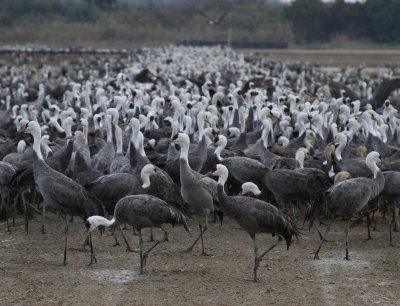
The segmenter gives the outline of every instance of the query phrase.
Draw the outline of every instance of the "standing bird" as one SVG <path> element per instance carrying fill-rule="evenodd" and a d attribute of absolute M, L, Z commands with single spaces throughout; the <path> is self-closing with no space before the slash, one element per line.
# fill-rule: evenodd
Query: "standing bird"
<path fill-rule="evenodd" d="M 228 196 L 223 189 L 228 177 L 228 170 L 223 164 L 217 164 L 217 170 L 211 174 L 219 177 L 218 182 L 218 195 L 221 208 L 226 215 L 236 220 L 239 224 L 250 236 L 253 241 L 255 255 L 253 273 L 253 281 L 257 282 L 257 269 L 264 256 L 281 242 L 283 238 L 286 240 L 287 250 L 291 244 L 293 235 L 298 236 L 299 232 L 294 221 L 287 215 L 279 210 L 274 206 L 266 202 L 253 198 L 242 196 Z M 255 236 L 258 233 L 271 233 L 273 236 L 278 234 L 278 240 L 268 249 L 259 256 Z"/>
<path fill-rule="evenodd" d="M 393 246 L 392 235 L 392 230 L 393 226 L 397 227 L 398 217 L 398 210 L 400 206 L 400 188 L 399 190 L 400 182 L 400 172 L 396 171 L 384 171 L 383 174 L 385 178 L 385 184 L 383 189 L 379 197 L 380 202 L 382 206 L 388 210 L 392 215 L 391 221 L 389 223 L 389 233 L 390 245 Z"/>
<path fill-rule="evenodd" d="M 181 147 L 180 152 L 180 173 L 181 193 L 183 200 L 191 206 L 199 217 L 199 229 L 200 233 L 191 246 L 187 250 L 188 252 L 192 250 L 195 244 L 201 239 L 202 249 L 202 255 L 207 255 L 204 250 L 203 234 L 208 229 L 208 215 L 214 212 L 214 208 L 212 195 L 201 185 L 199 181 L 201 177 L 199 173 L 191 169 L 189 165 L 188 157 L 190 140 L 188 136 L 182 132 L 173 137 L 172 143 L 177 144 Z M 204 223 L 202 220 L 204 217 Z"/>
<path fill-rule="evenodd" d="M 83 216 L 84 220 L 93 215 L 104 214 L 103 209 L 100 203 L 86 192 L 85 188 L 63 174 L 51 168 L 44 160 L 40 149 L 41 131 L 40 125 L 35 121 L 30 121 L 26 126 L 24 132 L 29 133 L 33 136 L 34 142 L 33 146 L 34 154 L 33 167 L 35 184 L 42 195 L 45 202 L 55 209 L 60 211 L 64 216 L 65 223 L 64 238 L 64 259 L 62 265 L 66 266 L 67 250 L 67 235 L 68 231 L 67 214 L 73 216 Z M 91 260 L 89 266 L 96 260 L 94 259 L 91 238 L 89 235 L 89 240 L 91 252 Z"/>
<path fill-rule="evenodd" d="M 149 254 L 161 241 L 157 241 L 145 252 L 143 252 L 143 242 L 141 230 L 144 228 L 155 227 L 162 229 L 165 235 L 163 241 L 167 241 L 167 233 L 162 227 L 163 224 L 168 223 L 173 225 L 178 224 L 183 225 L 187 232 L 189 229 L 186 218 L 179 210 L 169 205 L 165 201 L 150 195 L 130 195 L 119 200 L 115 207 L 113 218 L 109 220 L 101 216 L 92 216 L 87 219 L 85 224 L 89 232 L 90 233 L 99 226 L 103 226 L 115 228 L 122 224 L 126 223 L 138 230 L 139 235 L 140 257 L 140 274 L 143 274 L 143 269 Z"/>
<path fill-rule="evenodd" d="M 385 177 L 377 165 L 380 160 L 380 154 L 375 151 L 371 151 L 367 156 L 365 160 L 366 164 L 373 174 L 373 178 L 359 177 L 345 180 L 335 185 L 328 189 L 325 199 L 322 202 L 322 207 L 316 202 L 311 209 L 309 218 L 309 226 L 311 227 L 319 214 L 326 214 L 333 219 L 328 225 L 326 229 L 325 235 L 321 237 L 320 245 L 315 253 L 314 259 L 319 259 L 318 255 L 324 241 L 335 216 L 344 216 L 347 220 L 345 229 L 346 243 L 346 255 L 345 259 L 349 261 L 348 248 L 348 235 L 350 219 L 353 214 L 358 212 L 365 208 L 369 202 L 377 197 L 383 190 L 385 183 Z"/>

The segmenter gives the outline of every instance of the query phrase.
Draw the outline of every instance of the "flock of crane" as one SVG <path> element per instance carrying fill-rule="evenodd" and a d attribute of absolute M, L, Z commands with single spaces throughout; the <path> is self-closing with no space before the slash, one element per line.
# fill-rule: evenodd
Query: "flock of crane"
<path fill-rule="evenodd" d="M 253 280 L 257 282 L 257 271 L 262 258 L 284 239 L 289 249 L 293 238 L 299 236 L 299 207 L 305 206 L 310 227 L 317 223 L 321 227 L 327 219 L 325 236 L 320 233 L 320 244 L 314 256 L 316 260 L 335 217 L 345 218 L 346 256 L 348 260 L 348 233 L 353 218 L 367 218 L 368 236 L 372 217 L 388 216 L 391 245 L 392 229 L 396 229 L 400 192 L 400 127 L 399 123 L 396 68 L 372 71 L 363 68 L 327 69 L 310 65 L 247 57 L 228 48 L 217 47 L 197 48 L 168 46 L 163 48 L 143 49 L 117 57 L 92 54 L 86 58 L 58 60 L 56 64 L 34 61 L 24 53 L 12 53 L 12 63 L 3 63 L 0 68 L 0 94 L 2 106 L 0 113 L 0 215 L 10 231 L 9 218 L 24 215 L 27 232 L 30 218 L 41 212 L 45 232 L 45 206 L 64 219 L 64 266 L 67 262 L 68 215 L 84 218 L 87 235 L 84 244 L 90 246 L 92 265 L 96 260 L 90 235 L 94 229 L 108 227 L 123 233 L 119 226 L 127 223 L 139 233 L 140 272 L 143 273 L 149 253 L 161 242 L 169 239 L 164 224 L 181 225 L 189 232 L 189 217 L 198 216 L 199 234 L 187 250 L 191 251 L 200 240 L 203 255 L 206 255 L 204 237 L 211 214 L 223 224 L 224 215 L 233 219 L 252 237 L 254 248 Z M 145 251 L 142 234 L 143 228 L 161 228 L 164 234 L 163 240 L 157 240 Z M 259 253 L 255 236 L 260 233 L 269 233 L 278 238 L 267 250 Z"/>

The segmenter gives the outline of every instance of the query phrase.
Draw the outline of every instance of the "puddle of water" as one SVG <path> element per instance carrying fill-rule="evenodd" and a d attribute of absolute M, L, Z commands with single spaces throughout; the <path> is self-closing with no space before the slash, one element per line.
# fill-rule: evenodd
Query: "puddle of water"
<path fill-rule="evenodd" d="M 312 265 L 316 268 L 323 274 L 330 274 L 331 270 L 344 269 L 349 271 L 353 269 L 357 269 L 359 271 L 363 271 L 361 270 L 370 267 L 370 262 L 362 259 L 356 258 L 353 252 L 353 257 L 348 261 L 343 258 L 343 254 L 335 254 L 334 257 L 326 258 L 328 257 L 321 257 L 321 260 L 313 260 Z"/>
<path fill-rule="evenodd" d="M 139 278 L 139 275 L 137 271 L 124 269 L 125 270 L 111 269 L 100 269 L 98 270 L 81 272 L 87 276 L 93 280 L 100 281 L 118 283 L 122 284 L 125 283 L 135 280 Z"/>

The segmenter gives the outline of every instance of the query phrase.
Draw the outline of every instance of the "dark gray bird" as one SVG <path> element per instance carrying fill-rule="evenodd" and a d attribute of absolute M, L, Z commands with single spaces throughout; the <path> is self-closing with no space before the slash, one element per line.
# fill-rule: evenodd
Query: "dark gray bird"
<path fill-rule="evenodd" d="M 115 156 L 115 151 L 113 143 L 112 130 L 112 124 L 110 120 L 111 120 L 109 115 L 105 115 L 105 123 L 107 134 L 107 140 L 106 144 L 102 147 L 98 153 L 92 157 L 91 164 L 92 167 L 105 174 L 109 174 L 110 166 Z"/>
<path fill-rule="evenodd" d="M 379 200 L 381 204 L 388 210 L 392 213 L 392 218 L 389 224 L 389 233 L 390 245 L 393 246 L 392 235 L 392 231 L 394 224 L 396 227 L 398 220 L 398 209 L 400 206 L 400 172 L 394 171 L 387 171 L 383 173 L 385 180 L 384 188 L 379 196 Z"/>
<path fill-rule="evenodd" d="M 267 172 L 263 181 L 263 190 L 267 190 L 272 193 L 276 202 L 278 208 L 287 210 L 290 211 L 294 208 L 289 204 L 292 202 L 298 202 L 307 203 L 315 201 L 323 197 L 324 193 L 330 185 L 329 178 L 326 173 L 319 169 L 307 168 L 294 170 L 282 169 L 277 169 Z"/>
<path fill-rule="evenodd" d="M 348 235 L 350 218 L 355 213 L 359 212 L 366 207 L 369 202 L 377 197 L 382 191 L 384 187 L 385 181 L 384 175 L 378 167 L 376 163 L 380 161 L 380 156 L 378 152 L 372 151 L 367 156 L 365 161 L 367 165 L 373 173 L 373 178 L 359 177 L 345 180 L 331 187 L 327 192 L 325 199 L 321 203 L 315 202 L 310 211 L 309 217 L 310 227 L 312 226 L 314 221 L 320 214 L 325 215 L 333 219 L 328 225 L 324 236 L 321 235 L 320 245 L 315 253 L 314 259 L 319 259 L 318 255 L 324 241 L 335 216 L 344 216 L 347 220 L 345 229 L 346 243 L 346 255 L 345 259 L 349 261 L 348 248 Z"/>
<path fill-rule="evenodd" d="M 211 174 L 219 177 L 218 184 L 218 195 L 221 208 L 226 215 L 236 220 L 239 224 L 250 236 L 253 241 L 255 255 L 253 273 L 253 281 L 257 281 L 257 269 L 264 256 L 281 242 L 284 237 L 288 249 L 291 244 L 293 235 L 298 236 L 299 232 L 294 221 L 287 215 L 279 210 L 274 206 L 266 202 L 253 198 L 241 196 L 228 196 L 224 190 L 224 185 L 228 177 L 228 170 L 223 164 L 217 164 L 217 170 Z M 260 255 L 258 255 L 258 249 L 255 236 L 258 233 L 270 233 L 274 235 L 278 235 L 278 240 L 268 249 Z"/>
<path fill-rule="evenodd" d="M 226 137 L 222 135 L 218 135 L 214 140 L 214 141 L 218 146 L 215 152 L 216 157 L 218 160 L 218 162 L 226 166 L 229 172 L 230 178 L 239 183 L 239 186 L 244 183 L 249 181 L 253 182 L 259 186 L 261 186 L 263 179 L 268 168 L 258 161 L 250 158 L 239 156 L 224 158 L 220 156 L 221 151 L 225 148 L 227 141 Z"/>
<path fill-rule="evenodd" d="M 179 159 L 180 167 L 180 172 L 181 194 L 184 201 L 189 204 L 200 218 L 199 221 L 199 227 L 200 233 L 191 246 L 186 251 L 191 251 L 200 238 L 201 239 L 202 247 L 202 255 L 206 255 L 204 248 L 203 234 L 208 229 L 208 215 L 214 212 L 214 208 L 212 195 L 199 183 L 200 174 L 190 168 L 188 158 L 190 141 L 188 135 L 180 133 L 173 137 L 172 143 L 177 144 L 181 147 L 180 160 Z"/>
<path fill-rule="evenodd" d="M 64 256 L 63 265 L 66 265 L 67 253 L 67 235 L 68 231 L 67 214 L 73 216 L 83 216 L 84 220 L 93 215 L 104 215 L 101 204 L 95 199 L 88 194 L 85 188 L 63 174 L 51 168 L 43 159 L 40 149 L 41 129 L 39 125 L 36 121 L 30 121 L 25 128 L 25 133 L 31 133 L 34 139 L 34 156 L 33 167 L 35 184 L 42 195 L 46 203 L 63 214 L 65 219 L 64 242 Z M 91 239 L 90 238 L 91 254 L 91 258 L 90 265 L 95 259 L 93 255 Z"/>
<path fill-rule="evenodd" d="M 141 230 L 144 228 L 155 227 L 162 229 L 165 235 L 163 241 L 167 241 L 167 233 L 162 227 L 163 224 L 168 223 L 172 225 L 183 225 L 186 230 L 189 231 L 186 218 L 179 210 L 172 206 L 168 205 L 165 201 L 150 195 L 130 195 L 119 200 L 115 207 L 113 217 L 110 221 L 101 216 L 91 216 L 86 221 L 86 226 L 89 232 L 90 233 L 99 226 L 104 226 L 114 228 L 125 223 L 134 227 L 139 232 L 140 260 L 140 274 L 143 274 L 143 269 L 149 254 L 161 241 L 156 241 L 148 250 L 144 252 L 143 247 L 143 242 Z"/>
<path fill-rule="evenodd" d="M 1 161 L 0 162 L 0 196 L 1 200 L 0 209 L 0 217 L 5 217 L 7 221 L 7 230 L 9 230 L 7 212 L 11 198 L 11 187 L 12 179 L 15 174 L 17 170 L 13 165 L 7 162 Z"/>

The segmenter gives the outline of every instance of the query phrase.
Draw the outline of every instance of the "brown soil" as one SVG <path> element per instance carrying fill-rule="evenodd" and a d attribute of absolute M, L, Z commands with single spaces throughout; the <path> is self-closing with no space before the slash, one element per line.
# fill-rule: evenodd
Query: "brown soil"
<path fill-rule="evenodd" d="M 145 275 L 138 275 L 139 261 L 137 253 L 127 253 L 124 245 L 113 247 L 114 241 L 109 232 L 102 236 L 96 231 L 93 238 L 98 263 L 88 268 L 89 253 L 82 250 L 82 234 L 84 227 L 81 220 L 76 219 L 69 226 L 69 246 L 67 267 L 53 265 L 62 261 L 63 239 L 63 221 L 53 214 L 48 214 L 46 235 L 40 234 L 40 218 L 31 222 L 29 235 L 25 234 L 22 220 L 18 218 L 10 233 L 6 232 L 4 222 L 0 228 L 0 305 L 186 305 L 370 305 L 374 304 L 393 305 L 399 303 L 398 278 L 400 264 L 398 234 L 394 235 L 395 247 L 389 247 L 387 221 L 381 219 L 378 224 L 379 231 L 372 233 L 374 240 L 362 241 L 366 236 L 366 229 L 364 225 L 350 229 L 350 261 L 344 261 L 344 222 L 336 221 L 328 239 L 337 241 L 324 244 L 320 254 L 321 260 L 313 260 L 312 252 L 316 249 L 319 240 L 315 229 L 310 232 L 305 230 L 299 241 L 295 241 L 288 252 L 283 243 L 266 255 L 259 269 L 260 282 L 256 283 L 244 280 L 252 276 L 253 253 L 251 239 L 233 220 L 225 220 L 223 226 L 212 224 L 205 235 L 205 246 L 211 256 L 200 256 L 200 247 L 196 246 L 191 255 L 180 252 L 188 246 L 197 232 L 195 226 L 197 220 L 192 220 L 193 233 L 191 238 L 181 227 L 170 228 L 170 241 L 161 244 L 149 255 Z M 275 241 L 270 235 L 258 235 L 259 248 L 264 250 Z M 133 247 L 137 248 L 138 236 L 133 236 L 131 230 L 124 230 Z M 156 236 L 161 236 L 161 232 L 155 231 Z"/>
<path fill-rule="evenodd" d="M 399 66 L 400 50 L 367 50 L 369 49 L 361 50 L 337 50 L 333 49 L 321 50 L 282 49 L 270 49 L 268 50 L 248 50 L 244 53 L 260 57 L 266 57 L 267 59 L 287 61 L 298 61 L 304 63 L 318 64 L 333 67 L 341 67 L 352 66 L 356 67 L 360 66 L 373 67 Z"/>

